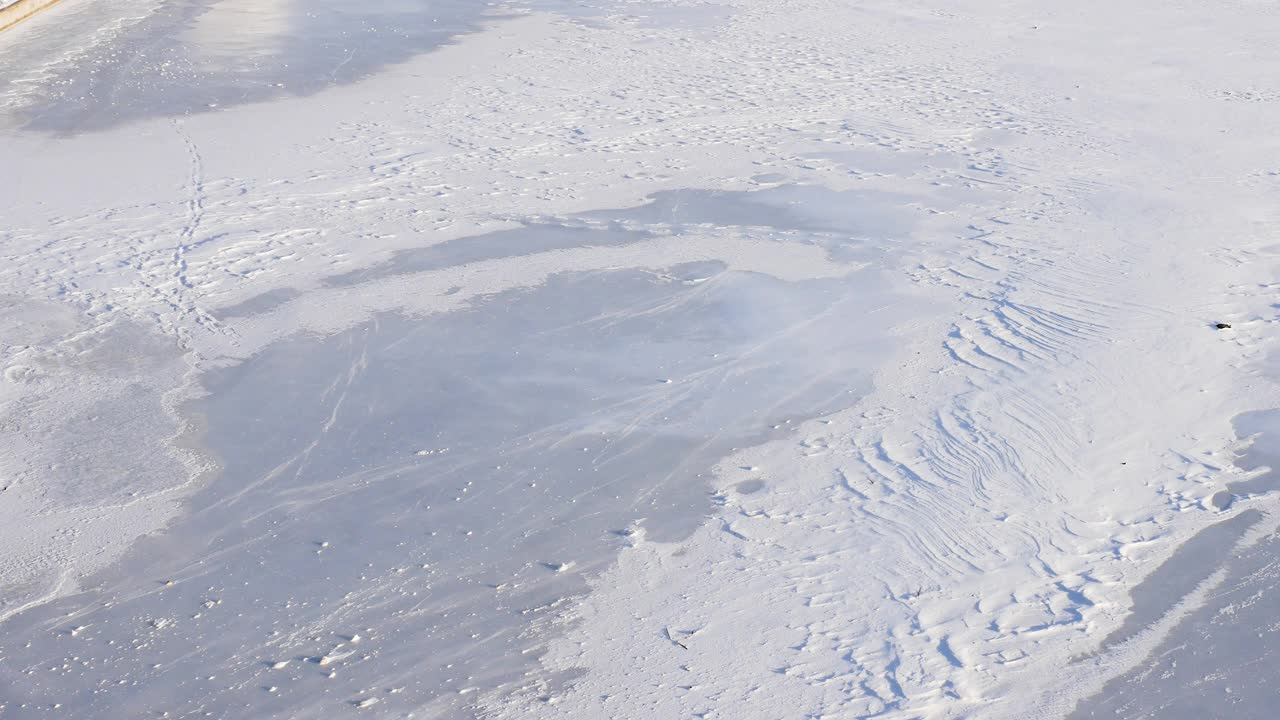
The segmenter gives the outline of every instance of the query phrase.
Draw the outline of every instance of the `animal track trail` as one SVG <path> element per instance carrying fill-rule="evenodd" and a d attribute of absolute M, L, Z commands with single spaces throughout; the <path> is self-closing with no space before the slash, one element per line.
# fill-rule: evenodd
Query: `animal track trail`
<path fill-rule="evenodd" d="M 169 123 L 182 142 L 187 156 L 187 174 L 184 222 L 176 234 L 177 240 L 168 251 L 159 248 L 145 252 L 136 260 L 138 268 L 143 269 L 168 254 L 161 266 L 168 278 L 148 279 L 145 275 L 140 283 L 176 316 L 173 321 L 166 322 L 179 337 L 186 337 L 192 328 L 227 336 L 234 345 L 235 332 L 201 307 L 190 296 L 195 287 L 188 277 L 188 252 L 198 245 L 215 240 L 222 235 L 207 239 L 200 238 L 208 200 L 203 158 L 196 143 L 186 131 L 181 120 L 173 119 Z"/>
<path fill-rule="evenodd" d="M 203 159 L 195 143 L 183 128 L 181 121 L 174 119 L 172 125 L 184 143 L 189 159 L 188 197 L 186 201 L 186 222 L 179 235 L 179 241 L 173 251 L 174 274 L 180 285 L 189 290 L 191 286 L 186 277 L 187 265 L 185 256 L 200 229 L 204 214 L 206 195 L 204 185 L 204 174 Z"/>

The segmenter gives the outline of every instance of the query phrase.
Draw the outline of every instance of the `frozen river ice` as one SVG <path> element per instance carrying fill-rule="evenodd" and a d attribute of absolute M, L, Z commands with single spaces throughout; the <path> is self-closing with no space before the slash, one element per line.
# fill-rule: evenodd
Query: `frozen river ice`
<path fill-rule="evenodd" d="M 301 4 L 287 0 L 127 0 L 122 3 L 86 0 L 49 11 L 55 19 L 21 28 L 22 42 L 0 48 L 6 72 L 0 75 L 0 97 L 21 98 L 15 109 L 20 123 L 31 129 L 66 133 L 98 129 L 146 117 L 184 115 L 289 95 L 304 95 L 365 77 L 384 67 L 428 51 L 476 28 L 493 4 L 484 0 L 380 0 L 374 3 L 331 0 Z"/>
<path fill-rule="evenodd" d="M 535 0 L 503 4 L 492 0 L 380 0 L 376 2 L 261 0 L 84 0 L 55 8 L 56 19 L 23 27 L 21 42 L 0 46 L 0 97 L 18 101 L 0 111 L 30 129 L 66 133 L 95 130 L 147 117 L 187 115 L 276 98 L 312 94 L 338 84 L 353 82 L 432 50 L 512 13 L 534 8 L 560 11 L 582 22 L 594 22 L 627 6 L 612 0 L 583 1 Z M 729 12 L 712 5 L 687 7 L 657 4 L 652 7 L 627 9 L 653 25 L 722 22 Z"/>
<path fill-rule="evenodd" d="M 793 423 L 850 407 L 869 387 L 869 372 L 893 345 L 885 331 L 902 313 L 874 270 L 823 280 L 788 282 L 706 261 L 653 271 L 615 270 L 555 275 L 543 286 L 491 296 L 464 310 L 424 317 L 389 314 L 336 335 L 294 337 L 202 380 L 207 397 L 190 405 L 203 444 L 222 465 L 214 480 L 190 499 L 188 513 L 94 581 L 93 590 L 34 610 L 3 642 L 0 688 L 19 717 L 58 703 L 66 716 L 177 714 L 291 716 L 374 699 L 388 712 L 430 708 L 433 716 L 465 714 L 468 701 L 530 670 L 543 640 L 536 630 L 624 546 L 685 538 L 725 496 L 758 491 L 776 478 L 756 469 L 748 481 L 717 487 L 712 468 L 732 450 L 789 434 Z M 823 242 L 848 263 L 883 254 L 864 227 L 881 209 L 865 198 L 843 198 L 850 220 L 806 216 L 800 198 L 831 200 L 818 189 L 784 189 L 736 195 L 685 193 L 666 196 L 636 211 L 601 213 L 636 230 L 542 227 L 447 243 L 389 263 L 382 272 L 420 272 L 490 256 L 644 238 L 653 224 L 736 215 Z M 69 651 L 78 659 L 60 673 L 28 673 Z M 881 233 L 906 230 L 908 215 L 880 228 Z M 365 273 L 342 280 L 347 284 L 379 277 Z M 264 308 L 305 297 L 260 302 Z M 682 213 L 664 209 L 677 197 Z"/>
<path fill-rule="evenodd" d="M 1046 720 L 1071 716 L 1267 717 L 1274 664 L 1275 432 L 1280 385 L 1260 367 L 1273 352 L 1277 97 L 1276 15 L 1267 4 L 1072 3 L 911 0 L 316 0 L 66 0 L 0 38 L 0 716 L 19 718 L 216 717 L 773 718 Z"/>
<path fill-rule="evenodd" d="M 533 670 L 550 622 L 623 547 L 685 538 L 730 495 L 758 492 L 777 478 L 753 468 L 750 479 L 718 487 L 712 470 L 732 450 L 790 434 L 794 423 L 848 408 L 869 389 L 871 372 L 894 345 L 887 332 L 904 314 L 873 265 L 917 222 L 916 198 L 881 191 L 835 192 L 816 186 L 779 186 L 754 192 L 664 191 L 635 209 L 591 211 L 559 220 L 530 217 L 518 227 L 398 252 L 387 262 L 323 279 L 331 289 L 555 251 L 639 244 L 709 229 L 774 234 L 777 242 L 817 246 L 846 275 L 792 282 L 706 260 L 657 268 L 554 273 L 543 285 L 484 297 L 462 310 L 424 316 L 392 311 L 332 335 L 300 334 L 270 345 L 250 359 L 198 377 L 204 396 L 181 409 L 197 431 L 187 439 L 219 466 L 165 531 L 140 540 L 122 561 L 87 581 L 84 591 L 26 612 L 0 645 L 0 690 L 6 712 L 19 716 L 130 717 L 150 714 L 281 717 L 377 703 L 381 711 L 468 715 L 476 697 Z M 71 7 L 7 48 L 0 93 L 22 132 L 87 133 L 156 116 L 184 116 L 348 83 L 477 28 L 491 8 L 479 2 L 293 4 L 225 1 L 141 3 L 113 8 L 120 21 L 104 27 L 92 1 Z M 136 394 L 142 378 L 126 375 L 124 399 L 107 398 L 72 432 L 108 441 L 120 417 L 162 417 L 160 399 Z M 306 293 L 281 286 L 217 312 L 230 322 L 310 301 Z M 657 7 L 645 23 L 717 23 L 724 12 Z M 137 363 L 149 350 L 122 328 L 89 337 Z M 579 22 L 593 22 L 609 8 L 580 3 L 558 8 Z M 122 447 L 121 476 L 133 477 L 132 493 L 147 488 Z M 74 473 L 91 473 L 113 450 L 66 467 Z M 954 204 L 961 198 L 940 191 L 932 202 Z M 70 652 L 60 671 L 40 669 Z"/>
<path fill-rule="evenodd" d="M 1276 660 L 1280 610 L 1280 534 L 1266 528 L 1264 512 L 1251 508 L 1201 531 L 1133 591 L 1136 607 L 1117 639 L 1122 641 L 1150 625 L 1190 595 L 1203 582 L 1213 587 L 1206 600 L 1180 617 L 1157 646 L 1150 650 L 1134 669 L 1112 680 L 1096 695 L 1082 701 L 1072 716 L 1073 720 L 1098 717 L 1119 717 L 1156 720 L 1193 720 L 1212 717 L 1264 720 L 1276 716 L 1274 692 L 1280 673 Z M 1275 491 L 1280 483 L 1280 412 L 1265 411 L 1242 414 L 1234 422 L 1238 435 L 1252 443 L 1236 464 L 1244 470 L 1260 471 L 1255 477 L 1232 484 L 1222 492 L 1242 497 Z M 1250 528 L 1264 529 L 1260 536 L 1248 538 Z"/>

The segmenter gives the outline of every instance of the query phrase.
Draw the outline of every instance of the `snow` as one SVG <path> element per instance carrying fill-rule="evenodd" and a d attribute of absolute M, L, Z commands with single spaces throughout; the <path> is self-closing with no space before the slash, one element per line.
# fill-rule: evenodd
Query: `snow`
<path fill-rule="evenodd" d="M 1256 598 L 1270 597 L 1264 559 L 1276 526 L 1264 411 L 1277 407 L 1272 334 L 1280 172 L 1277 16 L 1266 3 L 1059 3 L 746 0 L 388 6 L 351 19 L 329 2 L 301 27 L 291 5 L 223 0 L 198 13 L 170 1 L 65 3 L 0 37 L 0 428 L 1 710 L 23 717 L 206 712 L 288 718 L 366 710 L 369 716 L 1046 718 L 1191 701 L 1141 669 L 1194 640 L 1225 667 L 1275 663 L 1265 639 L 1233 657 L 1215 617 L 1249 618 L 1241 637 L 1270 632 Z M 1268 687 L 1183 659 L 1167 676 L 1253 704 Z"/>

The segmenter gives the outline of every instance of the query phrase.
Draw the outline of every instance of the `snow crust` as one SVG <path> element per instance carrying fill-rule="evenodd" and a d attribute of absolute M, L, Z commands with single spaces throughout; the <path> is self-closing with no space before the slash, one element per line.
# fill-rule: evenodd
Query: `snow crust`
<path fill-rule="evenodd" d="M 1277 406 L 1263 360 L 1271 350 L 1280 180 L 1280 56 L 1275 9 L 1263 3 L 1063 3 L 722 0 L 715 2 L 618 3 L 585 20 L 565 10 L 516 11 L 458 42 L 360 81 L 307 96 L 146 118 L 56 136 L 22 129 L 50 99 L 46 83 L 77 60 L 8 66 L 0 138 L 0 291 L 5 297 L 0 459 L 0 620 L 21 628 L 26 610 L 85 589 L 141 537 L 164 532 L 218 461 L 201 450 L 199 419 L 182 414 L 203 371 L 235 365 L 292 335 L 341 333 L 390 310 L 416 318 L 451 312 L 506 291 L 540 287 L 557 274 L 710 262 L 787 281 L 850 277 L 874 262 L 841 260 L 819 242 L 788 243 L 779 228 L 718 222 L 621 224 L 646 235 L 635 242 L 547 249 L 341 283 L 332 279 L 393 264 L 399 253 L 546 222 L 594 227 L 593 210 L 643 208 L 662 193 L 692 188 L 746 193 L 799 185 L 867 195 L 857 214 L 910 210 L 911 224 L 874 238 L 893 251 L 874 264 L 913 313 L 848 317 L 848 332 L 884 322 L 895 341 L 871 372 L 873 389 L 852 408 L 798 424 L 792 433 L 722 459 L 709 489 L 717 504 L 690 538 L 667 544 L 634 532 L 614 565 L 587 577 L 590 592 L 554 606 L 554 621 L 533 628 L 539 664 L 518 681 L 468 692 L 465 702 L 490 717 L 1063 718 L 1079 700 L 1138 664 L 1177 620 L 1206 602 L 1213 578 L 1123 643 L 1100 650 L 1131 613 L 1131 590 L 1198 530 L 1239 513 L 1272 509 L 1265 493 L 1219 509 L 1209 498 L 1249 474 L 1234 465 L 1236 414 Z M 302 663 L 264 657 L 264 692 L 275 695 Z M 390 681 L 342 707 L 378 713 L 401 695 Z M 1259 542 L 1277 523 L 1270 513 L 1244 542 Z M 329 670 L 355 638 L 312 663 Z M 21 28 L 16 44 L 45 41 L 37 26 Z M 567 557 L 553 560 L 555 575 L 580 572 Z M 49 621 L 64 645 L 82 633 Z M 157 616 L 145 632 L 162 633 L 172 621 Z M 217 34 L 217 15 L 190 32 Z M 105 402 L 113 425 L 94 428 Z"/>

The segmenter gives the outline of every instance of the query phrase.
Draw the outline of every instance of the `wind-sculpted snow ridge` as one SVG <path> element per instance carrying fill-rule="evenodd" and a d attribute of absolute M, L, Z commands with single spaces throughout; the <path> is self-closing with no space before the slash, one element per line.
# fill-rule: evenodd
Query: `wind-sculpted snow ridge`
<path fill-rule="evenodd" d="M 587 671 L 564 687 L 537 678 L 524 689 L 526 700 L 497 704 L 494 717 L 1058 717 L 1108 676 L 1136 663 L 1167 623 L 1102 656 L 1090 655 L 1126 614 L 1128 589 L 1192 530 L 1218 519 L 1206 499 L 1232 475 L 1228 418 L 1241 407 L 1274 403 L 1274 388 L 1246 368 L 1263 354 L 1277 219 L 1263 197 L 1277 186 L 1277 153 L 1254 154 L 1251 139 L 1280 113 L 1275 105 L 1245 118 L 1201 90 L 1225 79 L 1265 81 L 1255 66 L 1162 59 L 1179 80 L 1166 84 L 1141 81 L 1143 58 L 1179 32 L 1187 48 L 1212 46 L 1225 23 L 1241 29 L 1256 52 L 1262 36 L 1242 30 L 1254 20 L 1274 28 L 1275 16 L 1238 7 L 1176 11 L 1132 8 L 1140 51 L 1112 45 L 1082 21 L 1101 5 L 996 17 L 1009 8 L 968 8 L 926 20 L 903 8 L 886 65 L 901 64 L 891 89 L 858 61 L 876 57 L 891 41 L 853 40 L 837 9 L 787 2 L 766 8 L 738 4 L 742 45 L 777 49 L 777 63 L 800 62 L 804 49 L 857 46 L 859 57 L 837 74 L 851 110 L 842 126 L 895 151 L 914 150 L 937 138 L 972 160 L 966 172 L 993 200 L 967 241 L 919 263 L 915 283 L 956 293 L 960 318 L 904 330 L 905 349 L 876 377 L 876 391 L 855 408 L 800 428 L 802 440 L 747 450 L 723 462 L 717 479 L 723 510 L 687 544 L 640 544 L 600 579 L 543 660 L 550 669 Z M 1022 38 L 946 54 L 947 39 L 979 28 Z M 1232 335 L 1216 335 L 1209 320 L 1234 317 Z M 1279 58 L 1268 50 L 1262 63 L 1274 69 Z M 1140 81 L 1142 102 L 1125 97 Z M 743 482 L 764 490 L 736 494 Z"/>
<path fill-rule="evenodd" d="M 1140 663 L 1181 617 L 1194 615 L 1223 577 L 1217 572 L 1123 633 L 1134 587 L 1202 527 L 1274 505 L 1265 493 L 1219 508 L 1209 498 L 1247 473 L 1234 467 L 1233 415 L 1277 405 L 1277 389 L 1259 370 L 1271 346 L 1280 154 L 1270 136 L 1280 119 L 1275 11 L 1258 3 L 1043 3 L 726 0 L 722 2 L 602 3 L 600 13 L 517 12 L 456 43 L 356 83 L 307 96 L 173 116 L 129 113 L 130 123 L 53 136 L 13 131 L 0 136 L 0 197 L 0 286 L 15 341 L 4 347 L 0 578 L 9 589 L 0 610 L 29 665 L 0 667 L 0 682 L 40 699 L 18 709 L 34 718 L 57 687 L 106 693 L 108 668 L 142 666 L 177 637 L 273 631 L 240 646 L 277 651 L 343 631 L 338 649 L 300 660 L 243 655 L 207 678 L 211 703 L 262 697 L 257 717 L 338 709 L 398 712 L 435 654 L 467 655 L 457 647 L 420 649 L 391 630 L 341 627 L 422 590 L 407 564 L 354 588 L 334 588 L 340 605 L 312 620 L 293 599 L 262 609 L 261 623 L 201 630 L 222 601 L 148 617 L 128 604 L 217 576 L 198 559 L 119 597 L 96 597 L 90 577 L 121 558 L 134 540 L 170 526 L 215 459 L 196 457 L 201 423 L 178 412 L 198 392 L 194 373 L 235 366 L 291 337 L 351 334 L 388 312 L 422 320 L 548 287 L 550 279 L 634 269 L 679 289 L 709 278 L 673 276 L 670 268 L 701 264 L 790 283 L 863 278 L 891 289 L 846 322 L 847 333 L 891 337 L 872 372 L 873 388 L 851 407 L 779 431 L 719 462 L 709 491 L 713 512 L 690 537 L 670 544 L 645 538 L 645 517 L 626 527 L 617 563 L 544 562 L 553 578 L 587 571 L 590 587 L 531 609 L 522 655 L 540 660 L 515 682 L 463 688 L 443 706 L 493 717 L 1062 718 L 1079 700 Z M 103 21 L 101 34 L 0 85 L 0 110 L 15 126 L 57 95 L 48 87 L 140 21 L 126 10 Z M 338 397 L 326 422 L 297 429 L 315 442 L 267 475 L 246 479 L 246 498 L 309 457 L 338 421 L 346 390 L 365 370 L 363 355 L 322 394 Z M 291 700 L 289 683 L 336 672 L 373 677 L 359 695 Z M 26 625 L 23 613 L 87 587 L 86 594 Z M 394 462 L 413 465 L 448 449 L 413 446 Z M 318 505 L 325 483 L 281 498 Z M 26 27 L 18 40 L 40 49 L 51 38 Z M 395 474 L 383 467 L 357 472 L 352 485 Z M 204 696 L 169 698 L 185 709 L 207 709 Z M 1265 513 L 1242 543 L 1275 529 Z M 63 710 L 92 717 L 93 698 Z"/>

